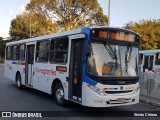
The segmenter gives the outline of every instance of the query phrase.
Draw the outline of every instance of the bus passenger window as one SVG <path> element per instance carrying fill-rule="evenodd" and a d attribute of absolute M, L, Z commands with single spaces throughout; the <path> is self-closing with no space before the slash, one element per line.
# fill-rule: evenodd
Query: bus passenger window
<path fill-rule="evenodd" d="M 61 38 L 57 39 L 52 39 L 51 42 L 51 47 L 50 58 L 50 62 L 57 63 L 67 63 L 67 58 L 68 54 L 67 56 L 68 50 L 68 39 L 66 38 Z"/>
<path fill-rule="evenodd" d="M 143 54 L 139 54 L 139 65 L 143 64 L 142 63 L 143 58 Z"/>
<path fill-rule="evenodd" d="M 23 44 L 22 43 L 19 47 L 19 60 L 25 60 L 25 45 Z"/>
<path fill-rule="evenodd" d="M 150 59 L 148 69 L 151 70 L 153 69 L 153 62 L 154 56 L 150 56 Z"/>
<path fill-rule="evenodd" d="M 12 60 L 18 60 L 19 56 L 18 55 L 19 49 L 18 51 L 18 46 L 16 45 L 12 47 Z"/>
<path fill-rule="evenodd" d="M 148 64 L 149 56 L 145 56 L 144 67 L 146 69 L 148 69 Z"/>
<path fill-rule="evenodd" d="M 156 56 L 155 65 L 160 65 L 160 53 L 157 53 Z"/>
<path fill-rule="evenodd" d="M 46 40 L 47 41 L 41 41 L 37 43 L 36 56 L 36 61 L 39 62 L 48 62 L 49 52 L 50 45 L 50 41 Z"/>
<path fill-rule="evenodd" d="M 6 51 L 6 59 L 9 60 L 11 59 L 11 46 L 7 46 Z"/>

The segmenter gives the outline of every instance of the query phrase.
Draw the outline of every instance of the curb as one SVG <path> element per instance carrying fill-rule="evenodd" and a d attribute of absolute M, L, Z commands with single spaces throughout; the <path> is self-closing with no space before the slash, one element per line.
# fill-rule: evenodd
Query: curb
<path fill-rule="evenodd" d="M 158 107 L 160 107 L 160 103 L 159 103 L 152 101 L 144 99 L 140 99 L 142 98 L 138 99 L 141 100 L 139 101 L 145 103 Z"/>

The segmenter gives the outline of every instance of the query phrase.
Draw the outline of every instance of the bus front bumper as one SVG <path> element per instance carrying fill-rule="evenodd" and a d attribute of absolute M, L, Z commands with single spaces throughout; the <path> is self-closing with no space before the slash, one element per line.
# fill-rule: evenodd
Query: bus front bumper
<path fill-rule="evenodd" d="M 82 94 L 82 105 L 90 107 L 111 107 L 115 106 L 130 105 L 139 103 L 139 95 L 140 89 L 138 89 L 136 93 L 130 92 L 132 93 L 113 94 L 108 94 L 104 96 L 102 96 L 96 93 L 89 88 L 88 88 L 87 84 L 83 84 L 82 90 L 83 92 L 81 93 L 85 93 L 87 94 Z M 133 86 L 137 86 L 140 84 L 136 84 Z"/>

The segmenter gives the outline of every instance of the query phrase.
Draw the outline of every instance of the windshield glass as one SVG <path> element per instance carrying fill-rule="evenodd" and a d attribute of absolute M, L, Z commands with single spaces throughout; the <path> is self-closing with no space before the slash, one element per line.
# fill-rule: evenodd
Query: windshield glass
<path fill-rule="evenodd" d="M 138 61 L 138 48 L 130 46 L 131 45 L 125 46 L 113 45 L 109 43 L 91 43 L 91 53 L 89 57 L 88 56 L 87 67 L 87 72 L 92 75 L 106 77 L 136 77 L 138 74 L 138 67 L 137 69 Z"/>

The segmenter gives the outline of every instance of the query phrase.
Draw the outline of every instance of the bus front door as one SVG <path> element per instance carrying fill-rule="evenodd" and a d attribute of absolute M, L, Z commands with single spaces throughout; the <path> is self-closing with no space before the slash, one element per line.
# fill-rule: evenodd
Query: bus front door
<path fill-rule="evenodd" d="M 70 90 L 69 95 L 70 99 L 78 102 L 81 102 L 82 86 L 82 74 L 83 58 L 83 50 L 84 38 L 78 38 L 80 39 L 76 39 L 72 40 L 71 47 L 71 55 L 70 59 L 71 59 L 70 63 L 69 84 L 70 88 L 69 86 L 69 92 Z"/>
<path fill-rule="evenodd" d="M 28 46 L 27 44 L 26 58 L 26 85 L 31 86 L 33 85 L 31 83 L 32 77 L 34 74 L 34 69 L 33 71 L 34 67 L 33 69 L 34 60 L 34 56 L 35 44 L 29 44 Z"/>

